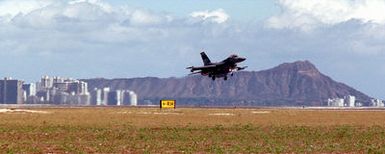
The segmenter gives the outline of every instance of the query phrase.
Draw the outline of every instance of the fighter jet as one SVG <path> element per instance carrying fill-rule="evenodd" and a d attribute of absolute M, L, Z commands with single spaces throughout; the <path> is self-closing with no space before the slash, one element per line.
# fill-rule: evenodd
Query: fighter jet
<path fill-rule="evenodd" d="M 230 73 L 231 76 L 233 76 L 233 73 L 237 71 L 243 70 L 248 67 L 247 66 L 243 67 L 238 67 L 237 64 L 246 60 L 246 58 L 240 57 L 236 55 L 231 55 L 227 58 L 221 62 L 213 63 L 211 61 L 205 53 L 206 52 L 200 52 L 203 62 L 204 66 L 198 67 L 190 66 L 192 67 L 188 67 L 185 69 L 189 69 L 192 73 L 188 75 L 197 74 L 202 74 L 200 75 L 211 77 L 212 80 L 223 77 L 225 81 L 226 80 L 228 79 L 227 76 Z"/>

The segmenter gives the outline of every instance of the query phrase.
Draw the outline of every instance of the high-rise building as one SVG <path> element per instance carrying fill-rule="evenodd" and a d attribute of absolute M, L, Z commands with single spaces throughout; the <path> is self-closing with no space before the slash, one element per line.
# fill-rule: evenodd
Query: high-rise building
<path fill-rule="evenodd" d="M 33 83 L 29 83 L 31 84 L 23 84 L 22 89 L 24 90 L 26 97 L 31 96 L 35 96 L 36 94 L 36 85 Z"/>
<path fill-rule="evenodd" d="M 53 84 L 58 83 L 63 83 L 64 82 L 64 78 L 63 78 L 56 76 L 54 77 L 53 78 Z"/>
<path fill-rule="evenodd" d="M 37 92 L 36 95 L 37 96 L 39 101 L 43 103 L 47 103 L 50 102 L 51 98 L 50 95 L 51 97 L 51 91 L 49 90 L 41 90 Z"/>
<path fill-rule="evenodd" d="M 79 82 L 80 86 L 80 94 L 83 95 L 88 95 L 89 94 L 88 89 L 88 83 L 83 81 L 81 81 Z"/>
<path fill-rule="evenodd" d="M 41 82 L 37 82 L 37 90 L 36 99 L 37 97 L 41 104 L 42 103 L 66 104 L 71 105 L 90 105 L 90 98 L 88 90 L 87 83 L 82 81 L 76 80 L 71 78 L 51 77 L 47 76 L 43 76 L 40 81 Z"/>
<path fill-rule="evenodd" d="M 68 83 L 68 92 L 71 93 L 79 94 L 80 95 L 84 95 L 88 94 L 88 84 L 86 82 L 80 81 L 76 81 L 78 82 L 72 82 Z"/>
<path fill-rule="evenodd" d="M 347 107 L 355 107 L 355 99 L 356 101 L 355 96 L 348 95 L 347 97 L 346 95 L 344 100 Z"/>
<path fill-rule="evenodd" d="M 36 96 L 36 87 L 34 83 L 29 83 L 31 84 L 24 84 L 22 85 L 23 93 L 23 99 L 24 103 L 34 103 L 37 101 L 34 101 L 34 97 Z"/>
<path fill-rule="evenodd" d="M 137 104 L 137 94 L 136 96 L 135 92 L 127 90 L 116 90 L 114 91 L 110 91 L 108 97 L 108 105 L 116 105 L 118 106 L 123 105 L 127 105 L 136 106 Z"/>
<path fill-rule="evenodd" d="M 123 93 L 124 92 L 120 90 L 116 90 L 114 91 L 110 91 L 108 94 L 108 99 L 107 104 L 110 105 L 118 105 L 118 106 L 122 105 Z"/>
<path fill-rule="evenodd" d="M 53 87 L 53 78 L 52 78 L 48 76 L 44 76 L 41 78 L 40 87 L 41 88 L 46 88 L 44 89 L 51 88 Z"/>
<path fill-rule="evenodd" d="M 137 94 L 133 91 L 131 91 L 129 92 L 130 100 L 130 105 L 133 106 L 137 106 L 138 104 L 138 98 Z"/>
<path fill-rule="evenodd" d="M 102 93 L 102 101 L 101 105 L 108 105 L 108 97 L 110 90 L 110 88 L 106 87 L 107 88 L 103 88 Z"/>
<path fill-rule="evenodd" d="M 67 92 L 68 90 L 68 83 L 66 82 L 54 82 L 53 85 L 53 87 L 60 91 L 62 91 Z"/>
<path fill-rule="evenodd" d="M 379 99 L 371 99 L 371 104 L 369 104 L 373 107 L 384 107 L 385 105 L 383 101 Z"/>
<path fill-rule="evenodd" d="M 328 106 L 333 107 L 344 107 L 344 99 L 340 98 L 335 98 L 333 99 L 328 99 Z"/>
<path fill-rule="evenodd" d="M 95 89 L 90 92 L 91 97 L 90 100 L 90 105 L 101 105 L 102 103 L 102 89 L 95 88 Z"/>
<path fill-rule="evenodd" d="M 123 100 L 123 105 L 126 105 L 137 106 L 137 94 L 133 91 L 131 91 L 127 90 L 126 92 L 125 90 L 123 97 L 124 95 Z"/>
<path fill-rule="evenodd" d="M 19 80 L 14 80 L 10 78 L 4 78 L 4 80 L 0 80 L 0 103 L 7 104 L 23 104 L 24 101 L 23 96 L 24 95 L 23 90 L 23 81 Z"/>

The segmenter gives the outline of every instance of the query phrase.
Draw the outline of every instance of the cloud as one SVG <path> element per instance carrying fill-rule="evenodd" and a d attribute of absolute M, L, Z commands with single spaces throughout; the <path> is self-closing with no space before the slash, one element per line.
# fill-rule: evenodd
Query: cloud
<path fill-rule="evenodd" d="M 272 59 L 297 59 L 301 58 L 311 60 L 325 73 L 331 76 L 338 81 L 342 81 L 375 97 L 385 97 L 379 90 L 385 85 L 378 85 L 385 76 L 380 70 L 385 68 L 385 64 L 380 61 L 385 61 L 385 45 L 381 42 L 385 42 L 385 16 L 383 16 L 385 8 L 385 1 L 381 0 L 280 0 L 277 4 L 282 8 L 281 13 L 273 16 L 264 22 L 264 27 L 258 33 L 266 38 L 262 39 L 261 47 L 265 44 L 266 48 L 260 48 L 258 49 L 268 51 Z M 255 40 L 261 39 L 256 36 Z M 265 49 L 270 46 L 272 49 Z"/>
<path fill-rule="evenodd" d="M 381 42 L 385 40 L 384 30 L 385 24 L 385 16 L 382 15 L 385 9 L 385 1 L 381 0 L 363 0 L 359 1 L 355 0 L 341 0 L 337 1 L 333 0 L 279 0 L 278 4 L 282 9 L 280 14 L 268 18 L 264 23 L 267 29 L 272 29 L 281 33 L 284 33 L 290 31 L 296 32 L 295 36 L 298 38 L 305 37 L 310 37 L 310 40 L 302 40 L 304 42 L 299 44 L 299 50 L 305 51 L 310 44 L 315 45 L 323 43 L 324 45 L 319 48 L 324 48 L 333 44 L 334 49 L 330 50 L 339 50 L 338 53 L 347 53 L 368 54 L 373 55 L 384 54 L 385 46 Z M 312 46 L 313 50 L 317 50 L 316 46 Z"/>
<path fill-rule="evenodd" d="M 0 14 L 1 16 L 8 15 L 14 16 L 20 13 L 26 14 L 36 9 L 41 8 L 48 5 L 49 4 L 53 2 L 51 1 L 45 1 L 27 0 L 20 0 L 10 1 L 5 0 L 0 2 Z"/>
<path fill-rule="evenodd" d="M 34 5 L 42 2 L 35 0 L 30 1 L 18 1 L 20 5 L 24 3 L 33 5 L 33 9 L 29 9 L 16 11 L 8 11 L 9 13 L 4 13 L 0 18 L 4 17 L 10 18 L 1 25 L 0 35 L 9 37 L 3 37 L 4 42 L 0 44 L 9 47 L 7 53 L 31 55 L 33 53 L 37 53 L 37 55 L 52 55 L 64 53 L 79 52 L 102 52 L 102 48 L 94 49 L 94 46 L 102 45 L 106 48 L 110 47 L 115 48 L 120 45 L 137 46 L 142 46 L 134 51 L 157 50 L 158 46 L 170 46 L 172 42 L 181 42 L 180 44 L 190 43 L 195 45 L 194 41 L 204 38 L 211 39 L 217 37 L 227 30 L 223 22 L 227 20 L 228 16 L 223 9 L 208 11 L 208 16 L 203 20 L 214 21 L 212 22 L 195 22 L 196 17 L 176 17 L 169 14 L 153 12 L 145 9 L 135 9 L 125 6 L 113 6 L 98 0 L 55 1 L 45 1 L 44 5 Z M 17 42 L 21 45 L 13 49 L 11 46 L 12 42 Z M 3 1 L 4 4 L 10 4 L 14 1 Z M 172 45 L 182 48 L 190 48 L 177 45 Z M 153 43 L 154 49 L 148 49 Z"/>
<path fill-rule="evenodd" d="M 208 11 L 209 10 L 204 11 L 200 11 L 192 12 L 190 15 L 195 18 L 200 19 L 204 21 L 210 21 L 218 23 L 222 23 L 227 21 L 229 19 L 229 15 L 222 9 L 216 9 L 218 10 Z"/>
<path fill-rule="evenodd" d="M 282 9 L 281 14 L 276 16 L 271 17 L 267 22 L 267 25 L 272 28 L 299 28 L 305 30 L 312 29 L 321 25 L 322 26 L 326 25 L 329 26 L 349 21 L 350 20 L 357 20 L 365 23 L 369 22 L 377 24 L 385 24 L 385 18 L 384 14 L 385 6 L 385 1 L 381 0 L 314 0 L 279 0 L 278 4 Z"/>
<path fill-rule="evenodd" d="M 133 25 L 140 26 L 157 25 L 165 23 L 170 22 L 173 20 L 173 17 L 166 15 L 158 15 L 147 10 L 135 10 L 130 14 L 129 23 Z"/>
<path fill-rule="evenodd" d="M 34 10 L 45 7 L 52 3 L 52 1 L 48 0 L 43 1 L 31 0 L 17 0 L 12 1 L 10 0 L 6 0 L 4 1 L 0 1 L 0 16 L 2 17 L 1 21 L 6 22 L 7 22 L 13 18 L 15 16 L 19 14 L 27 14 Z"/>
<path fill-rule="evenodd" d="M 0 3 L 0 8 L 9 8 L 0 14 L 0 57 L 9 57 L 0 64 L 0 68 L 8 68 L 2 69 L 2 73 L 30 78 L 46 74 L 54 74 L 60 72 L 67 76 L 81 77 L 85 78 L 98 76 L 111 77 L 144 76 L 169 76 L 181 71 L 176 63 L 191 61 L 188 57 L 203 49 L 206 49 L 229 30 L 226 23 L 217 23 L 216 20 L 221 21 L 216 17 L 209 17 L 208 22 L 196 22 L 196 18 L 190 16 L 178 17 L 164 13 L 154 12 L 150 10 L 132 8 L 128 6 L 113 6 L 103 1 L 91 0 L 64 1 L 34 0 L 23 1 L 5 0 Z M 140 65 L 141 69 L 130 68 L 130 71 L 120 71 L 133 64 Z M 159 59 L 167 59 L 172 63 L 160 63 Z M 13 72 L 18 69 L 25 71 L 26 67 L 29 71 Z M 226 14 L 223 10 L 219 10 L 220 15 Z M 9 59 L 17 59 L 15 62 Z M 171 73 L 166 75 L 165 71 Z M 11 69 L 5 66 L 12 66 Z M 143 69 L 152 71 L 143 71 Z"/>

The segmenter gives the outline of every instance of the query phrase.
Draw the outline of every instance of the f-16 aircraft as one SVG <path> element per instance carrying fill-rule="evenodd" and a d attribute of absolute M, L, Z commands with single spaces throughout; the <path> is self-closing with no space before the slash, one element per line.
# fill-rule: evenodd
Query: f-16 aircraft
<path fill-rule="evenodd" d="M 228 79 L 227 76 L 230 72 L 231 74 L 229 75 L 233 76 L 233 73 L 237 71 L 243 70 L 248 67 L 247 66 L 243 67 L 238 67 L 237 64 L 246 60 L 246 58 L 240 57 L 236 55 L 231 55 L 227 58 L 221 62 L 213 63 L 211 61 L 205 53 L 206 52 L 200 52 L 203 62 L 204 66 L 198 67 L 190 66 L 192 67 L 188 67 L 185 69 L 189 69 L 192 73 L 188 75 L 197 74 L 202 74 L 200 75 L 211 77 L 213 81 L 217 78 L 221 78 L 222 76 L 226 81 Z"/>

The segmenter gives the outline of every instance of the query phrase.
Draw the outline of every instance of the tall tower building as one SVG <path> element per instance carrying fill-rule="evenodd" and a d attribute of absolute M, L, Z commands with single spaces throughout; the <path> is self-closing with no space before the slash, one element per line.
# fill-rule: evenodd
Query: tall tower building
<path fill-rule="evenodd" d="M 80 86 L 80 94 L 85 95 L 89 94 L 88 89 L 88 83 L 83 81 L 81 81 L 79 82 Z"/>
<path fill-rule="evenodd" d="M 33 83 L 29 83 L 31 84 L 23 84 L 23 87 L 22 87 L 24 91 L 25 92 L 27 97 L 30 96 L 35 96 L 36 94 L 36 85 Z"/>
<path fill-rule="evenodd" d="M 4 80 L 0 80 L 0 103 L 5 104 L 23 104 L 23 88 L 22 90 L 23 85 L 23 81 L 19 80 L 14 80 L 10 78 L 4 78 Z"/>
<path fill-rule="evenodd" d="M 53 84 L 53 78 L 51 78 L 48 76 L 43 76 L 41 79 L 40 85 L 41 83 L 41 88 L 52 88 Z"/>
<path fill-rule="evenodd" d="M 94 88 L 95 89 L 91 91 L 90 94 L 91 96 L 90 105 L 102 105 L 102 89 Z"/>
<path fill-rule="evenodd" d="M 356 101 L 355 96 L 347 95 L 349 96 L 346 96 L 344 100 L 345 100 L 345 103 L 347 107 L 355 107 L 355 99 Z"/>
<path fill-rule="evenodd" d="M 55 76 L 53 79 L 53 84 L 58 83 L 63 83 L 64 82 L 64 78 L 58 77 L 60 76 Z"/>
<path fill-rule="evenodd" d="M 108 99 L 110 98 L 108 98 L 110 90 L 110 88 L 106 87 L 102 89 L 102 101 L 101 105 L 108 105 Z"/>
<path fill-rule="evenodd" d="M 120 103 L 121 98 L 120 96 L 121 92 L 120 90 L 116 90 L 114 91 L 110 91 L 108 94 L 107 106 L 108 105 L 120 105 L 121 101 Z"/>
<path fill-rule="evenodd" d="M 134 91 L 130 91 L 128 90 L 124 92 L 123 103 L 125 105 L 137 106 L 137 95 Z"/>

